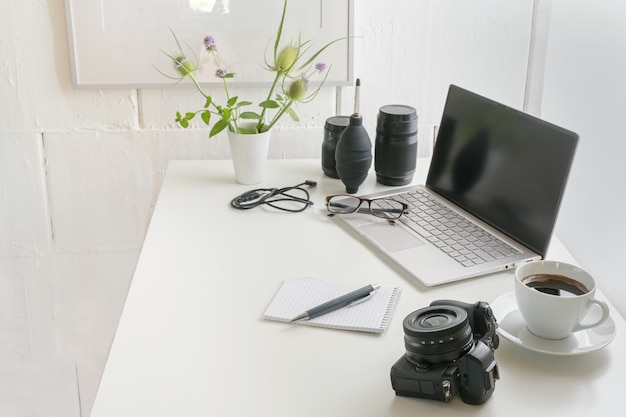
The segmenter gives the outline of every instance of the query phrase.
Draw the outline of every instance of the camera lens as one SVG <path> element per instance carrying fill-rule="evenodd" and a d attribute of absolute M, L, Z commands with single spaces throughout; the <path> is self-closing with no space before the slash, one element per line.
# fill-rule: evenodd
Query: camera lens
<path fill-rule="evenodd" d="M 464 309 L 454 306 L 443 306 L 439 305 L 424 308 L 409 314 L 404 320 L 403 324 L 405 337 L 406 358 L 412 363 L 417 365 L 424 364 L 435 364 L 457 360 L 471 349 L 473 340 L 472 331 L 470 327 L 467 313 Z"/>
<path fill-rule="evenodd" d="M 375 159 L 374 163 L 377 179 L 380 184 L 395 186 L 405 185 L 410 183 L 416 170 L 418 141 L 417 136 L 418 126 L 417 128 L 418 118 L 415 108 L 405 105 L 387 105 L 380 108 L 377 118 L 375 145 Z"/>
<path fill-rule="evenodd" d="M 439 327 L 443 325 L 448 322 L 449 318 L 447 316 L 441 315 L 434 315 L 423 319 L 422 323 L 424 327 Z"/>
<path fill-rule="evenodd" d="M 324 128 L 324 136 L 322 146 L 321 162 L 324 174 L 332 178 L 339 179 L 339 175 L 336 169 L 336 162 L 335 158 L 336 146 L 341 134 L 349 124 L 350 120 L 349 116 L 335 116 L 327 119 Z"/>

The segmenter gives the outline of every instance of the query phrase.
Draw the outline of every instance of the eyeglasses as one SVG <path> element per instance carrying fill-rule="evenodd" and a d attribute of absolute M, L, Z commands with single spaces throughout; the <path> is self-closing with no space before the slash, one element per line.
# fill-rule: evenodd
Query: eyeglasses
<path fill-rule="evenodd" d="M 310 193 L 302 186 L 314 187 L 317 185 L 315 181 L 307 181 L 290 187 L 276 188 L 261 188 L 248 191 L 234 198 L 231 202 L 232 206 L 238 209 L 251 209 L 263 205 L 267 205 L 276 209 L 289 212 L 301 212 L 314 203 L 310 199 Z"/>
<path fill-rule="evenodd" d="M 394 220 L 399 219 L 408 209 L 408 204 L 389 198 L 380 198 L 370 199 L 360 198 L 355 196 L 354 195 L 332 195 L 326 197 L 326 206 L 331 216 L 336 214 L 363 213 L 369 213 L 375 216 L 389 220 Z M 369 203 L 367 208 L 360 206 L 365 202 Z"/>

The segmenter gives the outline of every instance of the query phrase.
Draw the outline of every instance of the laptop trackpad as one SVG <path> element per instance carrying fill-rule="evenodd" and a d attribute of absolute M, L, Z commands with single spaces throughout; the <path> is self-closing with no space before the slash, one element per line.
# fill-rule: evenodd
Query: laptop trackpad
<path fill-rule="evenodd" d="M 417 238 L 400 226 L 391 224 L 386 221 L 364 224 L 360 228 L 364 234 L 368 235 L 372 241 L 382 246 L 387 250 L 393 252 L 417 246 L 420 246 L 424 244 L 421 240 Z"/>

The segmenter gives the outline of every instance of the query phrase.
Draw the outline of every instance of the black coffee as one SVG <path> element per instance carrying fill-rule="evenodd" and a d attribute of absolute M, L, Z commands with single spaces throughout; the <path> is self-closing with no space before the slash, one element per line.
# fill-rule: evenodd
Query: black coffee
<path fill-rule="evenodd" d="M 585 294 L 589 292 L 589 289 L 582 283 L 571 278 L 565 276 L 554 274 L 534 274 L 523 278 L 522 282 L 527 286 L 551 295 L 562 296 L 577 296 Z"/>

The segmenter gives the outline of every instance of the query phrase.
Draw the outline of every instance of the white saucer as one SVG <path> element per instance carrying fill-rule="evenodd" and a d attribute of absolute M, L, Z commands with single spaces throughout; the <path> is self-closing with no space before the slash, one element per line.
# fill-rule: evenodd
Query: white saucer
<path fill-rule="evenodd" d="M 497 332 L 503 337 L 518 345 L 530 350 L 555 355 L 579 355 L 603 348 L 612 341 L 616 333 L 616 326 L 611 316 L 602 324 L 593 328 L 576 332 L 562 340 L 552 340 L 541 338 L 532 334 L 527 328 L 518 309 L 514 291 L 501 295 L 490 304 L 499 326 Z"/>

